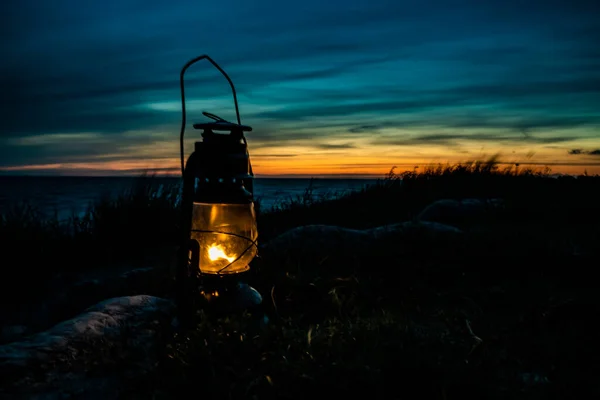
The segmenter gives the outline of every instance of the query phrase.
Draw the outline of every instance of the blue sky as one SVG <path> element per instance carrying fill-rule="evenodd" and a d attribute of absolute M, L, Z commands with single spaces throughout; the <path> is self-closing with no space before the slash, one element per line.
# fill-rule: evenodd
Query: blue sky
<path fill-rule="evenodd" d="M 127 0 L 98 2 L 27 0 L 2 2 L 0 82 L 3 87 L 0 144 L 0 168 L 5 172 L 93 174 L 135 173 L 146 168 L 177 172 L 180 111 L 178 72 L 188 59 L 207 53 L 228 72 L 237 87 L 242 121 L 255 129 L 247 135 L 257 175 L 384 174 L 394 165 L 408 168 L 429 163 L 467 161 L 499 153 L 503 161 L 549 166 L 556 171 L 600 170 L 600 29 L 600 3 L 592 1 L 317 1 L 149 1 Z M 235 120 L 229 85 L 208 62 L 200 62 L 187 72 L 188 121 L 203 121 L 202 110 Z M 187 131 L 191 150 L 195 132 Z"/>

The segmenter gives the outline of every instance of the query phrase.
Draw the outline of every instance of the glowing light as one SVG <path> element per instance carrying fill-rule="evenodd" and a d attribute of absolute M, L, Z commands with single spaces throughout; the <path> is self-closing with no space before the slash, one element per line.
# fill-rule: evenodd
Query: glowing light
<path fill-rule="evenodd" d="M 235 257 L 230 257 L 226 255 L 223 249 L 220 245 L 212 245 L 208 250 L 209 257 L 211 261 L 215 261 L 220 259 L 224 259 L 231 263 L 235 260 Z"/>

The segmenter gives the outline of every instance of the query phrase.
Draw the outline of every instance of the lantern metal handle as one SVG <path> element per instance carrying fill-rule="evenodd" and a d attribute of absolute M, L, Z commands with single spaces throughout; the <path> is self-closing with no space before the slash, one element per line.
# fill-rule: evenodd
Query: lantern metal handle
<path fill-rule="evenodd" d="M 205 59 L 209 61 L 213 66 L 219 70 L 229 83 L 232 90 L 236 113 L 237 121 L 238 125 L 241 125 L 239 110 L 236 92 L 234 85 L 232 81 L 224 70 L 214 61 L 207 55 L 202 55 L 192 59 L 185 64 L 180 73 L 180 84 L 182 108 L 182 121 L 180 133 L 180 148 L 181 166 L 182 176 L 185 169 L 184 164 L 184 136 L 186 121 L 186 109 L 184 83 L 184 74 L 189 67 L 200 60 Z M 246 142 L 245 136 L 243 141 Z"/>
<path fill-rule="evenodd" d="M 214 114 L 204 111 L 203 114 L 204 115 L 218 122 L 227 122 L 227 121 L 220 117 Z"/>

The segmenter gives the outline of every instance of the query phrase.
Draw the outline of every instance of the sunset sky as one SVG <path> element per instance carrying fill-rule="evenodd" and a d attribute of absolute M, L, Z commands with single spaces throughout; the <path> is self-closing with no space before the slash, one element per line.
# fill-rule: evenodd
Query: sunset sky
<path fill-rule="evenodd" d="M 6 0 L 0 6 L 1 82 L 0 174 L 135 175 L 146 169 L 179 174 L 179 125 L 181 121 L 179 71 L 190 58 L 207 53 L 229 73 L 237 88 L 242 122 L 255 128 L 247 136 L 256 176 L 384 175 L 394 165 L 400 171 L 430 164 L 484 159 L 498 153 L 502 162 L 551 168 L 556 173 L 600 173 L 600 2 L 579 0 L 430 1 L 372 0 L 292 1 L 272 0 L 166 1 L 150 0 L 86 1 L 58 0 Z M 190 124 L 205 121 L 202 110 L 236 121 L 231 92 L 225 79 L 206 60 L 193 66 L 187 74 L 188 116 L 188 153 L 200 135 Z"/>

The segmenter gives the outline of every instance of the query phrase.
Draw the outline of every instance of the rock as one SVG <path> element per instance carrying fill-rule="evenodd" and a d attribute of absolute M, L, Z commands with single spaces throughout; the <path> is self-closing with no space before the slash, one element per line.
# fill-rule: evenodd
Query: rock
<path fill-rule="evenodd" d="M 461 200 L 451 199 L 443 199 L 434 202 L 424 208 L 415 220 L 422 221 L 437 222 L 446 224 L 457 225 L 475 222 L 484 218 L 489 218 L 493 216 L 505 206 L 502 199 L 465 199 Z"/>
<path fill-rule="evenodd" d="M 11 394 L 31 398 L 62 398 L 74 395 L 90 398 L 114 398 L 118 395 L 119 381 L 124 378 L 131 379 L 142 376 L 154 367 L 157 347 L 163 335 L 171 327 L 175 306 L 170 300 L 144 295 L 114 298 L 98 303 L 76 317 L 58 324 L 46 331 L 30 336 L 23 340 L 0 346 L 0 367 L 1 385 Z"/>
<path fill-rule="evenodd" d="M 320 225 L 308 225 L 289 230 L 271 240 L 259 249 L 259 254 L 264 262 L 272 266 L 275 270 L 270 269 L 276 274 L 288 272 L 295 274 L 300 274 L 308 279 L 324 270 L 318 267 L 326 264 L 330 267 L 325 269 L 335 274 L 332 267 L 353 265 L 357 255 L 363 252 L 372 245 L 372 237 L 365 231 L 344 228 L 336 226 Z"/>
<path fill-rule="evenodd" d="M 164 268 L 139 268 L 122 271 L 117 274 L 113 272 L 108 272 L 103 275 L 96 274 L 66 283 L 54 282 L 55 292 L 49 297 L 38 303 L 33 303 L 26 308 L 22 307 L 10 319 L 8 325 L 22 325 L 27 327 L 27 333 L 38 332 L 47 329 L 58 322 L 69 318 L 81 312 L 86 308 L 104 299 L 129 295 L 146 294 L 160 296 L 166 293 L 170 284 L 168 271 Z M 6 333 L 4 329 L 0 335 L 0 345 L 19 339 L 19 335 Z"/>
<path fill-rule="evenodd" d="M 356 250 L 370 245 L 372 238 L 367 231 L 356 230 L 336 226 L 320 225 L 309 225 L 299 227 L 289 230 L 269 241 L 262 249 L 267 251 L 284 249 L 288 253 L 293 253 L 304 258 L 316 255 L 334 252 L 339 253 L 347 253 L 353 249 Z"/>
<path fill-rule="evenodd" d="M 422 221 L 408 221 L 400 223 L 388 225 L 367 230 L 366 233 L 372 237 L 374 241 L 388 241 L 391 239 L 403 239 L 409 236 L 419 236 L 419 239 L 434 239 L 454 237 L 463 233 L 461 230 L 453 226 L 443 224 L 434 222 Z"/>
<path fill-rule="evenodd" d="M 348 275 L 353 272 L 360 259 L 367 259 L 372 256 L 384 261 L 386 257 L 393 258 L 401 257 L 411 251 L 415 243 L 431 247 L 441 243 L 447 245 L 462 236 L 462 231 L 455 227 L 433 222 L 421 221 L 409 221 L 363 230 L 349 229 L 337 226 L 311 225 L 294 228 L 276 237 L 261 247 L 259 253 L 266 263 L 283 272 L 292 272 L 308 276 L 326 276 L 323 272 L 329 272 L 334 276 L 339 276 L 340 273 Z M 319 268 L 326 264 L 328 268 Z"/>

